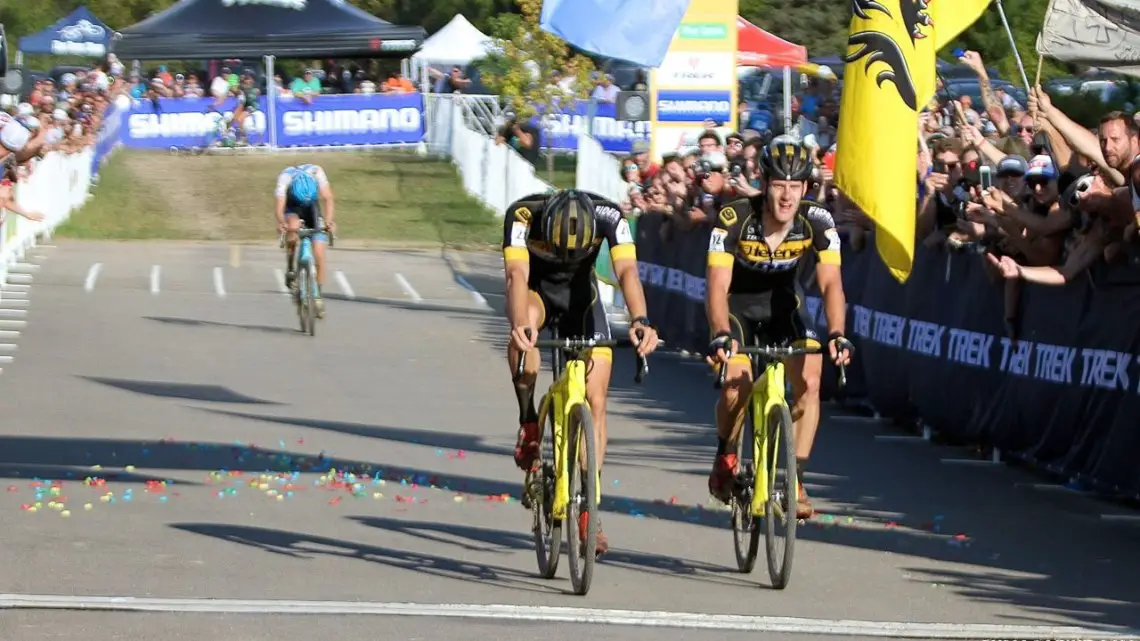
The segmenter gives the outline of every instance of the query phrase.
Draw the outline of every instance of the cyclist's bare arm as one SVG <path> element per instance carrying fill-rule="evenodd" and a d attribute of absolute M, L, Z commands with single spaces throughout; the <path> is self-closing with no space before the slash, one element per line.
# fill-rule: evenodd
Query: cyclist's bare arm
<path fill-rule="evenodd" d="M 508 208 L 508 213 L 504 218 L 503 241 L 502 246 L 506 284 L 506 314 L 512 328 L 527 326 L 531 323 L 528 315 L 530 254 L 527 245 L 532 215 L 529 207 L 521 206 L 513 209 L 515 213 L 511 215 L 512 208 Z"/>
<path fill-rule="evenodd" d="M 706 312 L 710 329 L 714 333 L 731 332 L 728 301 L 735 260 L 734 255 L 741 220 L 747 216 L 741 216 L 733 204 L 721 211 L 710 234 L 710 238 L 707 257 L 706 290 Z"/>
<path fill-rule="evenodd" d="M 614 270 L 628 310 L 630 318 L 647 317 L 647 306 L 636 259 L 632 258 L 612 260 Z"/>
<path fill-rule="evenodd" d="M 321 184 L 319 193 L 322 204 L 322 208 L 321 212 L 324 219 L 325 224 L 330 227 L 335 226 L 335 200 L 331 186 L 326 180 Z"/>

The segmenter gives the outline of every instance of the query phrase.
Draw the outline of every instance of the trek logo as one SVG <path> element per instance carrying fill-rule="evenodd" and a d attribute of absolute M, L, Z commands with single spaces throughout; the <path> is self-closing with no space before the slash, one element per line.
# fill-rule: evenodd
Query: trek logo
<path fill-rule="evenodd" d="M 664 122 L 701 122 L 709 119 L 724 122 L 731 121 L 732 110 L 731 95 L 729 91 L 659 91 L 657 98 L 657 120 Z"/>
<path fill-rule="evenodd" d="M 302 111 L 286 111 L 282 117 L 285 136 L 292 136 L 375 133 L 392 131 L 409 132 L 418 132 L 422 126 L 421 110 L 411 107 L 396 109 L 392 108 L 382 109 Z"/>
<path fill-rule="evenodd" d="M 307 0 L 221 0 L 222 6 L 227 7 L 253 5 L 259 5 L 290 9 L 301 11 L 305 9 L 307 4 Z"/>
<path fill-rule="evenodd" d="M 186 113 L 137 114 L 130 115 L 128 122 L 128 136 L 133 139 L 192 137 L 204 136 L 217 130 L 219 121 L 223 116 L 218 113 L 202 113 L 188 112 Z M 268 124 L 262 112 L 253 112 L 245 122 L 245 131 L 250 132 L 264 133 Z M 232 116 L 232 112 L 227 112 L 225 116 Z"/>

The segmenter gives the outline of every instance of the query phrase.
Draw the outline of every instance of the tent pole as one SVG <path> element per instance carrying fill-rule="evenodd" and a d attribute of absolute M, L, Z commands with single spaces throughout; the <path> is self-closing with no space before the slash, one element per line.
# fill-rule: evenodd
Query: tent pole
<path fill-rule="evenodd" d="M 783 93 L 785 134 L 790 134 L 792 127 L 791 101 L 792 95 L 791 67 L 784 67 L 784 74 Z"/>
<path fill-rule="evenodd" d="M 275 84 L 275 56 L 271 55 L 265 55 L 267 99 L 267 128 L 269 135 L 269 142 L 270 148 L 275 150 L 277 146 L 276 111 L 277 88 Z"/>
<path fill-rule="evenodd" d="M 16 67 L 22 67 L 23 63 L 23 52 L 19 50 L 16 53 L 15 62 Z"/>

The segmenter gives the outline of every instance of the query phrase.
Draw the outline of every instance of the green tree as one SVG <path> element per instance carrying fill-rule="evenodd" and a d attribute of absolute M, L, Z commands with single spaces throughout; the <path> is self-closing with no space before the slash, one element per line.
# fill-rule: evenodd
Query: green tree
<path fill-rule="evenodd" d="M 539 27 L 542 0 L 516 0 L 520 11 L 519 20 L 500 18 L 491 25 L 498 34 L 495 42 L 499 50 L 478 63 L 483 83 L 506 100 L 519 116 L 524 118 L 536 115 L 538 106 L 554 104 L 555 99 L 566 98 L 561 89 L 549 82 L 552 72 L 557 71 L 575 78 L 575 98 L 587 98 L 591 84 L 588 78 L 595 67 L 590 59 L 574 53 L 564 41 Z"/>

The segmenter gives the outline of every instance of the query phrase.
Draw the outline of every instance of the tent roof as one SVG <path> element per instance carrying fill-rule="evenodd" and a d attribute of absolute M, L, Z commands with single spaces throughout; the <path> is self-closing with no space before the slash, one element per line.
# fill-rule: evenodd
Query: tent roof
<path fill-rule="evenodd" d="M 807 62 L 807 52 L 805 47 L 791 43 L 769 33 L 739 16 L 737 20 L 738 36 L 738 64 L 745 66 L 770 67 L 794 67 Z"/>
<path fill-rule="evenodd" d="M 403 57 L 421 47 L 426 34 L 423 28 L 392 25 L 342 0 L 182 0 L 177 4 L 123 31 L 113 47 L 116 54 L 123 59 L 153 59 L 249 57 L 268 55 L 291 58 L 362 57 Z"/>
<path fill-rule="evenodd" d="M 19 41 L 19 50 L 26 53 L 64 55 L 89 55 L 97 57 L 104 55 L 110 42 L 113 31 L 104 23 L 84 6 L 80 6 L 71 13 L 40 32 L 23 37 Z"/>
<path fill-rule="evenodd" d="M 468 21 L 462 14 L 457 14 L 450 22 L 426 40 L 421 50 L 412 57 L 425 63 L 464 65 L 485 55 L 493 44 L 493 39 L 482 32 Z"/>

